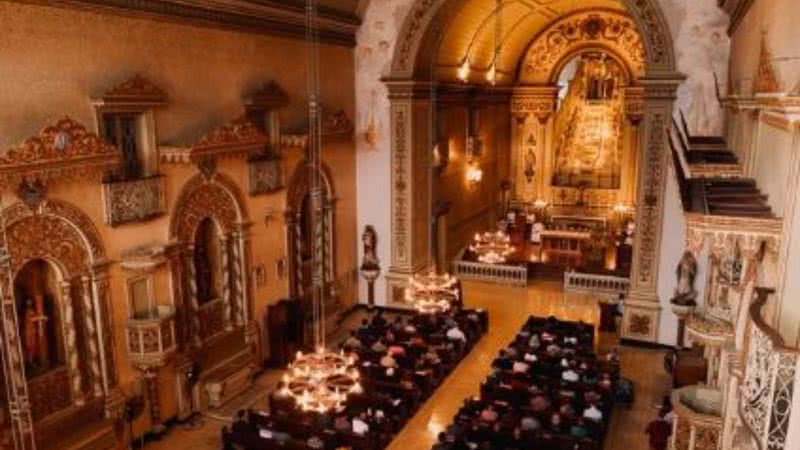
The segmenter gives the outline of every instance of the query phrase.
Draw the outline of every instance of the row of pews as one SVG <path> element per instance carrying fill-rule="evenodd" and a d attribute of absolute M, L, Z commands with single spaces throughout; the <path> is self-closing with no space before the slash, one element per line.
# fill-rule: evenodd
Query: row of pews
<path fill-rule="evenodd" d="M 375 313 L 370 320 L 365 319 L 342 345 L 347 351 L 356 353 L 364 393 L 350 397 L 342 409 L 324 414 L 300 411 L 289 398 L 281 396 L 279 390 L 274 391 L 269 397 L 269 411 L 249 411 L 221 432 L 224 450 L 323 449 L 377 450 L 386 448 L 396 434 L 488 330 L 488 314 L 482 310 L 457 309 L 443 315 L 399 314 L 394 319 L 387 319 L 382 312 Z"/>
<path fill-rule="evenodd" d="M 685 118 L 681 111 L 679 121 L 673 117 L 673 126 L 669 139 L 681 193 L 681 197 L 685 211 L 707 215 L 759 218 L 773 218 L 774 214 L 768 202 L 768 197 L 760 191 L 755 180 L 742 176 L 742 166 L 723 138 L 718 136 L 694 136 L 690 134 Z"/>
<path fill-rule="evenodd" d="M 618 387 L 624 384 L 619 382 L 619 361 L 615 358 L 598 358 L 593 349 L 594 327 L 585 323 L 560 321 L 552 317 L 548 318 L 530 317 L 512 342 L 502 350 L 494 361 L 490 375 L 482 384 L 479 397 L 467 399 L 446 431 L 442 432 L 432 450 L 464 450 L 468 449 L 517 450 L 537 449 L 548 450 L 602 450 Z"/>

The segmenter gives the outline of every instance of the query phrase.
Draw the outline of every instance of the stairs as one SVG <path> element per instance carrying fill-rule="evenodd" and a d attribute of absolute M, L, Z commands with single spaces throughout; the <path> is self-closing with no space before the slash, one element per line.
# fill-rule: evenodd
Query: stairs
<path fill-rule="evenodd" d="M 775 218 L 774 214 L 768 202 L 768 196 L 761 192 L 755 179 L 745 177 L 742 165 L 734 153 L 728 148 L 724 138 L 717 136 L 692 136 L 689 131 L 682 111 L 679 122 L 673 118 L 673 129 L 669 136 L 685 211 L 710 215 L 749 218 Z"/>

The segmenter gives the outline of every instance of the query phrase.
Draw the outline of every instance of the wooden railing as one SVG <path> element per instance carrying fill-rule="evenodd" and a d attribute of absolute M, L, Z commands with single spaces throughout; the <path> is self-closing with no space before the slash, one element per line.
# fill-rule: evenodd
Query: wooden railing
<path fill-rule="evenodd" d="M 142 222 L 163 215 L 166 211 L 165 188 L 165 179 L 162 175 L 138 179 L 108 182 L 103 184 L 103 193 L 105 220 L 108 225 L 115 226 L 131 222 Z"/>
<path fill-rule="evenodd" d="M 455 276 L 463 280 L 471 280 L 515 286 L 526 286 L 528 278 L 528 268 L 524 265 L 489 264 L 477 262 L 463 261 L 463 250 L 452 263 L 452 270 Z"/>
<path fill-rule="evenodd" d="M 174 310 L 167 306 L 159 306 L 157 316 L 149 319 L 130 319 L 127 324 L 127 340 L 129 361 L 136 367 L 158 367 L 164 364 L 169 357 L 173 354 L 176 348 Z"/>
<path fill-rule="evenodd" d="M 773 290 L 758 288 L 754 294 L 755 298 L 750 307 L 749 339 L 746 350 L 746 362 L 744 379 L 740 387 L 739 413 L 742 421 L 750 431 L 762 450 L 782 450 L 786 448 L 787 437 L 792 413 L 792 406 L 796 392 L 794 384 L 796 375 L 800 369 L 800 350 L 786 346 L 780 334 L 763 320 L 762 310 Z"/>
<path fill-rule="evenodd" d="M 621 293 L 625 294 L 629 291 L 630 283 L 630 278 L 608 275 L 584 273 L 572 271 L 568 271 L 564 273 L 564 288 L 565 292 L 581 293 L 593 293 L 612 296 L 616 296 Z"/>

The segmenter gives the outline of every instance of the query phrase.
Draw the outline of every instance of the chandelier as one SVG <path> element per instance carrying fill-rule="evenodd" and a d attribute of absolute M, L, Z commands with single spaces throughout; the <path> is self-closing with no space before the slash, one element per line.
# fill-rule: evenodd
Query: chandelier
<path fill-rule="evenodd" d="M 294 361 L 290 364 L 286 373 L 282 378 L 279 393 L 293 400 L 296 406 L 302 410 L 323 413 L 340 408 L 350 395 L 362 392 L 359 373 L 355 366 L 355 357 L 331 351 L 326 348 L 325 337 L 325 296 L 327 281 L 323 268 L 324 250 L 322 241 L 315 237 L 312 242 L 312 263 L 313 268 L 311 292 L 312 296 L 315 351 L 307 353 L 298 352 Z M 321 236 L 324 229 L 321 180 L 321 127 L 319 93 L 319 32 L 317 22 L 317 0 L 306 0 L 306 35 L 308 46 L 309 71 L 308 78 L 309 104 L 309 138 L 307 158 L 312 175 L 310 192 L 311 206 L 311 220 L 315 236 Z"/>
<path fill-rule="evenodd" d="M 458 279 L 448 274 L 437 274 L 434 269 L 425 274 L 418 274 L 408 278 L 409 285 L 405 292 L 406 301 L 413 304 L 416 310 L 424 314 L 435 314 L 447 312 L 451 307 L 453 302 L 459 300 Z"/>
<path fill-rule="evenodd" d="M 498 264 L 506 262 L 507 258 L 515 251 L 515 247 L 510 244 L 510 238 L 506 232 L 499 230 L 495 232 L 488 232 L 481 234 L 476 234 L 473 243 L 469 246 L 470 251 L 476 253 L 478 261 L 487 264 Z"/>
<path fill-rule="evenodd" d="M 358 370 L 354 368 L 355 358 L 342 353 L 335 353 L 327 350 L 323 347 L 318 347 L 314 352 L 305 354 L 298 352 L 295 359 L 282 379 L 281 394 L 292 399 L 301 410 L 322 413 L 340 408 L 351 394 L 363 393 Z"/>

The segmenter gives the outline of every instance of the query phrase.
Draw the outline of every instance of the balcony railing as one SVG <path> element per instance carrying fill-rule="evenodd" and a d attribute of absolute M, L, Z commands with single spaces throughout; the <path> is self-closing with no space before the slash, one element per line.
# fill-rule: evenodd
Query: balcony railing
<path fill-rule="evenodd" d="M 773 290 L 757 289 L 754 300 L 750 307 L 750 326 L 744 380 L 740 388 L 740 417 L 750 431 L 762 450 L 783 450 L 786 445 L 795 392 L 794 385 L 795 378 L 800 366 L 800 350 L 786 346 L 780 334 L 766 323 L 762 315 L 762 310 Z"/>
<path fill-rule="evenodd" d="M 161 367 L 176 350 L 174 310 L 169 306 L 159 306 L 152 318 L 140 319 L 130 319 L 127 324 L 127 338 L 129 359 L 132 365 L 140 368 Z"/>
<path fill-rule="evenodd" d="M 164 214 L 166 210 L 165 191 L 165 184 L 163 175 L 138 179 L 107 182 L 103 184 L 103 192 L 105 215 L 105 220 L 108 225 L 115 226 L 130 222 L 145 221 Z"/>

